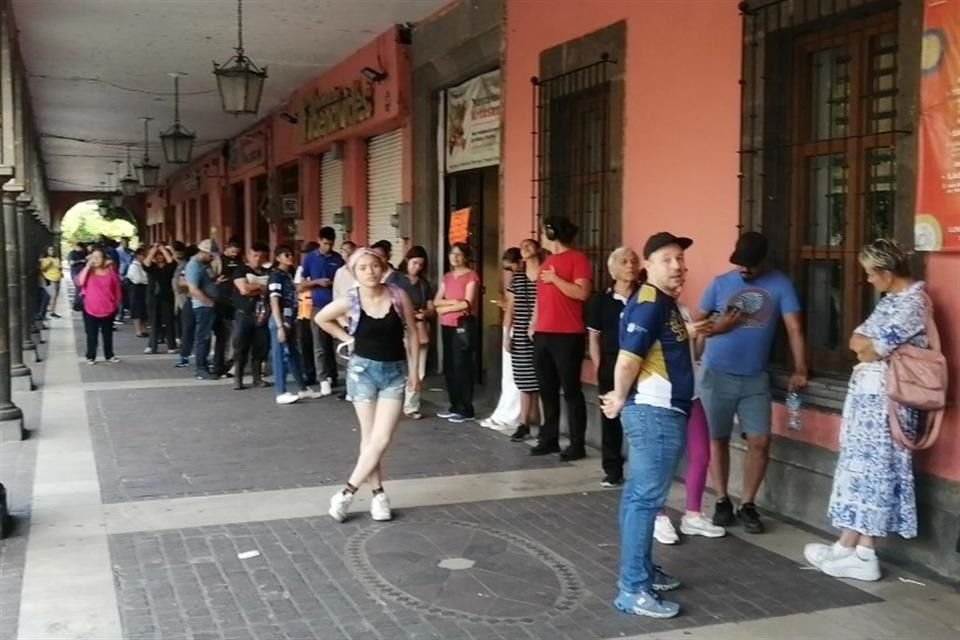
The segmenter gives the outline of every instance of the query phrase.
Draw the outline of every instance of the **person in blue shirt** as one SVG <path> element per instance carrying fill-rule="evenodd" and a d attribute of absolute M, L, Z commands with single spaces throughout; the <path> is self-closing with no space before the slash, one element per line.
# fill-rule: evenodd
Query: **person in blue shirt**
<path fill-rule="evenodd" d="M 715 278 L 704 293 L 693 319 L 714 318 L 705 350 L 701 395 L 711 434 L 711 454 L 714 486 L 718 496 L 713 523 L 725 527 L 733 525 L 736 519 L 728 493 L 729 465 L 729 444 L 735 415 L 749 446 L 740 508 L 736 514 L 749 534 L 764 532 L 754 502 L 768 465 L 771 427 L 771 394 L 767 367 L 778 324 L 782 318 L 786 328 L 794 363 L 794 372 L 790 380 L 790 390 L 799 390 L 807 385 L 807 370 L 800 304 L 792 282 L 786 275 L 769 267 L 767 260 L 767 240 L 761 233 L 747 232 L 740 237 L 730 260 L 737 268 Z"/>
<path fill-rule="evenodd" d="M 655 519 L 664 506 L 677 463 L 685 447 L 688 415 L 693 405 L 694 374 L 690 348 L 691 333 L 704 329 L 708 322 L 687 325 L 675 301 L 685 282 L 685 251 L 694 241 L 661 231 L 647 239 L 643 252 L 647 280 L 628 301 L 621 316 L 619 330 L 619 351 L 614 369 L 614 389 L 600 397 L 603 414 L 610 419 L 620 416 L 629 447 L 627 461 L 629 469 L 621 498 L 620 515 L 621 555 L 616 608 L 630 614 L 668 619 L 679 614 L 679 604 L 659 599 L 657 593 L 678 588 L 681 583 L 652 563 L 652 548 Z"/>
<path fill-rule="evenodd" d="M 298 287 L 300 291 L 310 290 L 312 294 L 312 311 L 314 315 L 333 300 L 333 280 L 336 273 L 345 263 L 340 254 L 333 250 L 337 235 L 332 227 L 326 226 L 320 230 L 318 242 L 320 248 L 305 255 L 302 262 L 302 280 Z M 320 384 L 320 395 L 331 395 L 333 387 L 337 386 L 337 369 L 334 340 L 331 335 L 321 330 L 316 323 L 311 323 L 316 376 Z"/>
<path fill-rule="evenodd" d="M 208 356 L 211 344 L 211 334 L 215 317 L 214 304 L 220 290 L 214 280 L 211 265 L 213 258 L 213 243 L 208 239 L 198 243 L 197 252 L 184 269 L 184 275 L 189 291 L 194 322 L 194 352 L 197 380 L 211 380 L 216 378 L 208 371 Z"/>

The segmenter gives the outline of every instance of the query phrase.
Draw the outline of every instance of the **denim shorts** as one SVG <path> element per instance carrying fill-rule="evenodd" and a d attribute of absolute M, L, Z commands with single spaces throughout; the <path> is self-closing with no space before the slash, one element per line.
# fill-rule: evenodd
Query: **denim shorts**
<path fill-rule="evenodd" d="M 407 379 L 407 364 L 405 360 L 383 362 L 352 355 L 347 365 L 347 399 L 353 402 L 374 402 L 380 399 L 397 400 L 402 402 Z"/>
<path fill-rule="evenodd" d="M 744 376 L 728 374 L 708 369 L 704 369 L 701 387 L 701 400 L 707 417 L 711 438 L 721 440 L 729 439 L 733 431 L 735 415 L 742 433 L 754 436 L 762 436 L 769 435 L 771 430 L 771 397 L 769 376 L 766 372 L 753 376 Z"/>

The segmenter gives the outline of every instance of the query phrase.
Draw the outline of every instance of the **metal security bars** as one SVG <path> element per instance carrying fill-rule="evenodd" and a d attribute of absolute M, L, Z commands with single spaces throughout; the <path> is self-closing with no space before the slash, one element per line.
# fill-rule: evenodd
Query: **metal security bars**
<path fill-rule="evenodd" d="M 870 311 L 875 300 L 856 259 L 861 245 L 876 238 L 894 236 L 897 183 L 896 170 L 899 138 L 909 132 L 899 123 L 898 3 L 888 0 L 780 0 L 740 3 L 744 26 L 740 163 L 741 229 L 761 230 L 770 238 L 773 261 L 792 275 L 803 300 L 812 369 L 821 373 L 849 371 L 846 338 Z M 786 365 L 787 349 L 781 344 L 777 354 Z"/>
<path fill-rule="evenodd" d="M 616 62 L 604 53 L 599 61 L 546 79 L 532 78 L 533 92 L 533 112 L 532 151 L 534 158 L 531 186 L 531 236 L 537 237 L 542 218 L 552 215 L 564 215 L 580 227 L 578 246 L 592 260 L 595 287 L 605 281 L 605 256 L 613 247 L 620 229 L 614 227 L 610 214 L 610 182 L 612 175 L 609 149 L 610 132 L 609 128 L 611 84 L 608 70 Z"/>

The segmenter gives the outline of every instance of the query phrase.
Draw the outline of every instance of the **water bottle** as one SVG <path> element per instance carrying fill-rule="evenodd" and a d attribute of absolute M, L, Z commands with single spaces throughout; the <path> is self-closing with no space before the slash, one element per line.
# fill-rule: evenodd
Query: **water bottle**
<path fill-rule="evenodd" d="M 801 431 L 801 417 L 800 413 L 801 405 L 801 399 L 797 392 L 792 390 L 788 392 L 785 403 L 787 411 L 787 426 L 790 431 Z"/>

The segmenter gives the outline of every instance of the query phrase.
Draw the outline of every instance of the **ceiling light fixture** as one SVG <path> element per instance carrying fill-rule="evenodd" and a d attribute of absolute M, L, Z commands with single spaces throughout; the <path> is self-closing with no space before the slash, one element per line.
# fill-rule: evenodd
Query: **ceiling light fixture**
<path fill-rule="evenodd" d="M 115 166 L 115 172 L 108 174 L 111 176 L 116 176 L 116 182 L 110 186 L 110 201 L 113 207 L 119 207 L 123 205 L 124 193 L 120 190 L 119 177 L 120 173 L 119 172 L 122 161 L 120 160 L 114 160 L 113 163 Z"/>
<path fill-rule="evenodd" d="M 386 71 L 376 69 L 367 65 L 361 70 L 361 74 L 369 81 L 373 83 L 378 83 L 387 79 L 388 75 Z"/>
<path fill-rule="evenodd" d="M 140 185 L 146 189 L 154 188 L 158 185 L 160 168 L 159 165 L 151 164 L 149 156 L 149 142 L 148 123 L 154 118 L 148 117 L 142 117 L 144 124 L 144 153 L 142 163 L 135 166 Z"/>
<path fill-rule="evenodd" d="M 243 114 L 256 114 L 260 103 L 264 82 L 267 77 L 267 68 L 260 69 L 252 60 L 245 55 L 243 44 L 242 0 L 237 0 L 238 45 L 235 49 L 235 55 L 229 58 L 223 65 L 213 62 L 215 74 L 223 111 L 236 116 Z"/>
<path fill-rule="evenodd" d="M 123 196 L 129 197 L 136 196 L 139 190 L 140 185 L 133 173 L 130 151 L 130 145 L 127 145 L 126 149 L 127 153 L 127 174 L 119 181 L 120 190 Z"/>
<path fill-rule="evenodd" d="M 179 77 L 186 74 L 178 72 L 168 74 L 174 78 L 175 98 L 175 118 L 174 123 L 170 128 L 160 135 L 165 161 L 172 164 L 185 164 L 189 162 L 192 154 L 192 150 L 196 135 L 181 125 L 179 111 Z"/>

